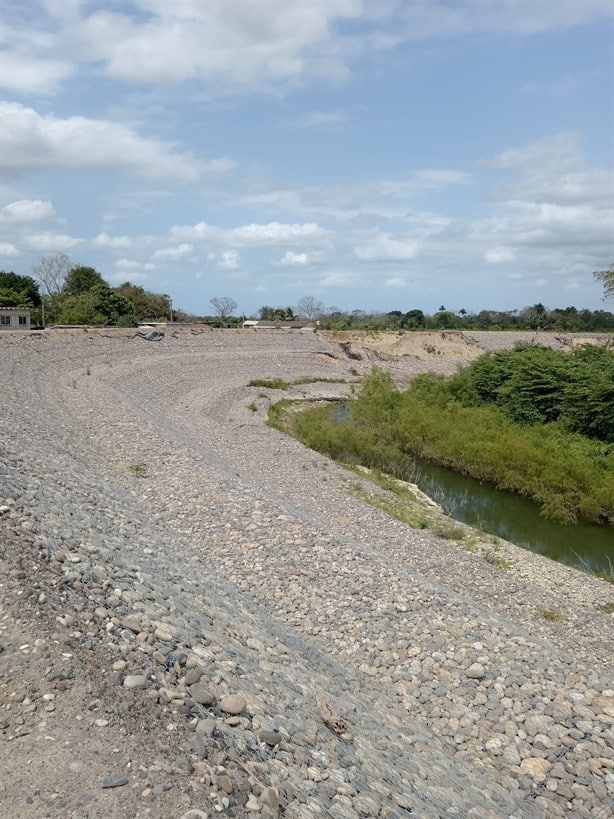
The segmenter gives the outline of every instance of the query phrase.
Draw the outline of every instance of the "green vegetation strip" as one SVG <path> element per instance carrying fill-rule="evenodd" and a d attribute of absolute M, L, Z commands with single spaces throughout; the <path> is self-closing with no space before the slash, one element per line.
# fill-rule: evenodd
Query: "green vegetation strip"
<path fill-rule="evenodd" d="M 268 379 L 253 379 L 248 382 L 248 386 L 280 390 L 287 390 L 293 386 L 298 386 L 313 383 L 346 383 L 346 379 L 340 378 L 314 377 L 302 377 L 290 382 L 286 381 L 280 378 Z"/>
<path fill-rule="evenodd" d="M 271 408 L 268 423 L 293 433 L 302 443 L 346 464 L 360 464 L 410 482 L 415 471 L 415 457 L 446 466 L 502 489 L 529 497 L 538 503 L 544 516 L 567 524 L 583 520 L 614 526 L 614 352 L 601 348 L 583 349 L 574 354 L 556 353 L 546 348 L 523 346 L 511 351 L 484 356 L 451 378 L 430 375 L 419 375 L 407 390 L 399 393 L 388 374 L 375 369 L 364 381 L 355 399 L 348 404 L 349 420 L 341 424 L 333 417 L 338 407 L 327 405 L 289 413 L 285 401 Z"/>

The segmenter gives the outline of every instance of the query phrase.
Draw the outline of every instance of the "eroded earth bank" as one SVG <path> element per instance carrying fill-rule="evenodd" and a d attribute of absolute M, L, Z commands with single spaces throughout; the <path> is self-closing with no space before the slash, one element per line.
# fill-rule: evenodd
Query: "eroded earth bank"
<path fill-rule="evenodd" d="M 519 335 L 489 333 L 421 340 L 416 350 L 379 349 L 313 333 L 262 331 L 193 332 L 185 329 L 152 343 L 125 331 L 18 333 L 0 336 L 0 814 L 4 817 L 302 817 L 610 817 L 614 811 L 614 687 L 612 650 L 614 586 L 509 545 L 505 547 L 506 570 L 426 530 L 413 530 L 359 500 L 351 489 L 362 479 L 264 425 L 268 404 L 280 397 L 337 397 L 377 358 L 401 380 L 429 367 L 445 373 L 492 345 L 509 346 Z M 292 379 L 307 377 L 346 379 L 346 383 L 311 383 L 283 393 L 246 386 L 252 378 Z"/>

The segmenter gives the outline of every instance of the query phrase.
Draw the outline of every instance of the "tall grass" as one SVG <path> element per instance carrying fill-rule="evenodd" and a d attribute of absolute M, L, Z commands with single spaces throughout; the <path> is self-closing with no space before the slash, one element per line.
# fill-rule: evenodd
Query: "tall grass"
<path fill-rule="evenodd" d="M 365 380 L 356 398 L 350 402 L 348 422 L 338 423 L 334 418 L 335 407 L 321 406 L 292 415 L 292 431 L 304 444 L 343 462 L 368 466 L 409 481 L 415 473 L 415 457 L 449 467 L 497 487 L 529 497 L 538 503 L 544 516 L 563 523 L 586 521 L 614 525 L 614 448 L 568 430 L 561 421 L 527 426 L 511 420 L 500 407 L 492 404 L 464 406 L 450 381 L 436 376 L 419 376 L 405 392 L 397 391 L 387 373 L 375 370 Z"/>

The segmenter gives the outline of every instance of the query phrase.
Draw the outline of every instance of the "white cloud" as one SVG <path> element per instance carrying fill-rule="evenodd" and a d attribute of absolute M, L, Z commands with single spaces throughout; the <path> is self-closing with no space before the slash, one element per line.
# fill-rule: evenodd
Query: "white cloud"
<path fill-rule="evenodd" d="M 84 242 L 82 238 L 77 238 L 64 234 L 58 234 L 50 232 L 42 232 L 28 236 L 24 240 L 30 250 L 42 253 L 43 254 L 57 252 L 64 252 Z"/>
<path fill-rule="evenodd" d="M 179 180 L 193 180 L 199 178 L 203 164 L 191 155 L 177 153 L 172 145 L 140 136 L 128 126 L 106 120 L 94 119 L 78 116 L 62 119 L 53 115 L 41 116 L 33 109 L 17 103 L 6 102 L 0 105 L 1 128 L 0 139 L 3 146 L 3 165 L 6 172 L 16 173 L 52 169 L 80 171 L 118 168 L 146 177 Z"/>
<path fill-rule="evenodd" d="M 63 81 L 72 76 L 75 70 L 74 64 L 60 59 L 46 59 L 18 51 L 5 50 L 2 55 L 2 69 L 0 73 L 0 86 L 13 93 L 24 94 L 30 93 L 42 95 L 50 95 L 56 93 Z"/>
<path fill-rule="evenodd" d="M 497 246 L 489 249 L 485 251 L 484 256 L 485 260 L 492 263 L 504 263 L 513 261 L 515 258 L 515 254 L 513 250 L 507 247 L 501 246 Z"/>
<path fill-rule="evenodd" d="M 326 4 L 300 0 L 281 4 L 272 0 L 261 0 L 257 3 L 229 3 L 224 0 L 207 0 L 207 4 L 180 0 L 159 3 L 154 0 L 138 0 L 138 15 L 104 8 L 93 12 L 72 29 L 72 34 L 88 52 L 87 59 L 100 62 L 109 76 L 127 82 L 169 85 L 192 80 L 208 83 L 223 81 L 226 85 L 265 86 L 271 83 L 299 78 L 309 72 L 337 76 L 344 74 L 343 62 L 333 48 L 325 48 L 332 36 L 332 26 L 338 20 L 358 14 L 361 6 L 354 0 L 327 0 Z"/>
<path fill-rule="evenodd" d="M 148 279 L 147 275 L 145 273 L 129 269 L 124 270 L 120 270 L 104 277 L 112 284 L 119 285 L 127 282 L 140 285 Z"/>
<path fill-rule="evenodd" d="M 211 225 L 205 222 L 200 222 L 193 225 L 175 225 L 170 228 L 169 237 L 173 240 L 181 241 L 182 240 L 193 242 L 199 242 L 222 241 L 224 233 L 222 229 Z"/>
<path fill-rule="evenodd" d="M 143 267 L 143 263 L 136 260 L 122 258 L 115 261 L 115 266 L 120 269 L 124 271 L 130 271 L 141 270 Z"/>
<path fill-rule="evenodd" d="M 15 224 L 22 224 L 29 223 L 51 219 L 55 216 L 56 212 L 51 202 L 46 200 L 22 200 L 6 204 L 0 211 L 0 220 L 6 223 Z"/>
<path fill-rule="evenodd" d="M 285 224 L 277 222 L 271 222 L 267 224 L 251 224 L 234 229 L 229 233 L 232 239 L 239 244 L 254 245 L 277 245 L 290 244 L 307 239 L 321 239 L 328 235 L 328 231 L 321 228 L 316 223 L 292 224 Z"/>
<path fill-rule="evenodd" d="M 579 2 L 562 2 L 556 4 L 556 14 L 553 14 L 552 0 L 487 0 L 477 3 L 470 0 L 455 0 L 454 4 L 442 0 L 410 0 L 395 7 L 393 20 L 402 31 L 397 32 L 397 37 L 418 40 L 432 37 L 443 38 L 483 32 L 522 35 L 532 35 L 542 32 L 567 28 L 611 15 L 611 9 L 601 0 L 583 0 Z"/>
<path fill-rule="evenodd" d="M 395 276 L 397 277 L 391 277 L 385 280 L 384 285 L 391 288 L 405 288 L 409 286 L 409 282 L 405 279 L 401 277 Z"/>
<path fill-rule="evenodd" d="M 489 263 L 504 263 L 513 261 L 529 270 L 549 270 L 571 273 L 577 264 L 600 260 L 611 255 L 614 239 L 614 203 L 612 197 L 612 170 L 589 165 L 582 153 L 577 135 L 563 132 L 503 152 L 487 165 L 508 175 L 507 185 L 496 190 L 500 200 L 494 215 L 474 221 L 469 227 L 469 239 Z"/>
<path fill-rule="evenodd" d="M 319 282 L 319 286 L 326 288 L 331 288 L 353 286 L 359 284 L 359 278 L 354 274 L 346 272 L 333 272 L 324 276 Z"/>
<path fill-rule="evenodd" d="M 289 250 L 283 256 L 278 263 L 278 265 L 286 267 L 302 267 L 312 265 L 318 263 L 322 260 L 322 254 L 315 252 L 296 252 Z"/>
<path fill-rule="evenodd" d="M 164 261 L 172 261 L 184 258 L 190 255 L 193 251 L 193 245 L 190 243 L 183 243 L 176 246 L 171 246 L 157 250 L 153 255 L 153 259 Z"/>
<path fill-rule="evenodd" d="M 216 253 L 208 253 L 207 260 L 215 264 L 219 269 L 228 270 L 236 270 L 240 269 L 240 254 L 235 250 L 227 250 Z"/>
<path fill-rule="evenodd" d="M 396 238 L 388 234 L 377 231 L 365 242 L 355 246 L 353 250 L 356 258 L 365 262 L 376 262 L 380 261 L 395 262 L 409 261 L 415 258 L 418 252 L 419 244 L 415 239 L 405 238 Z"/>
<path fill-rule="evenodd" d="M 101 232 L 92 240 L 92 244 L 97 247 L 120 248 L 128 248 L 133 246 L 133 239 L 128 236 L 112 236 L 106 232 Z"/>
<path fill-rule="evenodd" d="M 7 242 L 0 242 L 0 258 L 4 258 L 11 259 L 18 258 L 21 254 L 17 247 L 13 243 Z"/>

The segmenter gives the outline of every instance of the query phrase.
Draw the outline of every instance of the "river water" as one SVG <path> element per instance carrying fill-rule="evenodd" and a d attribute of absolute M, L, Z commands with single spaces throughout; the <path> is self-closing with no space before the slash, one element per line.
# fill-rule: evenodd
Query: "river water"
<path fill-rule="evenodd" d="M 446 515 L 560 562 L 582 568 L 595 573 L 601 572 L 614 573 L 614 529 L 591 524 L 564 525 L 541 517 L 537 503 L 462 475 L 454 470 L 419 460 L 414 481 L 422 491 L 442 506 Z M 338 422 L 347 423 L 350 415 L 348 407 L 342 404 L 335 411 L 333 416 Z"/>
<path fill-rule="evenodd" d="M 612 572 L 614 565 L 614 529 L 590 524 L 565 525 L 546 519 L 540 515 L 538 505 L 532 501 L 517 495 L 499 490 L 489 485 L 459 474 L 453 470 L 421 461 L 417 466 L 416 482 L 420 489 L 439 503 L 447 514 L 456 519 L 561 562 L 587 569 L 593 572 Z"/>

